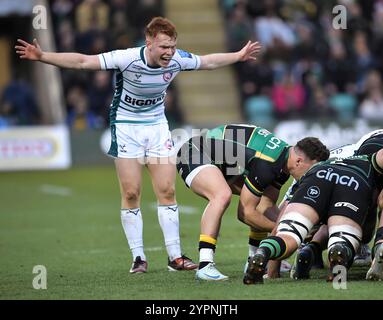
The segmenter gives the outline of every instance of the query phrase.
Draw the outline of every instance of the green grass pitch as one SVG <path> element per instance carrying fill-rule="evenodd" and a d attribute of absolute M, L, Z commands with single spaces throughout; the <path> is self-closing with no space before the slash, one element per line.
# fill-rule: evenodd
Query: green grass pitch
<path fill-rule="evenodd" d="M 287 277 L 272 281 L 266 281 L 264 285 L 246 286 L 242 284 L 243 268 L 247 255 L 247 244 L 248 228 L 236 219 L 237 196 L 233 198 L 233 202 L 224 216 L 216 253 L 216 262 L 219 270 L 230 277 L 229 281 L 221 283 L 210 283 L 195 281 L 193 272 L 168 272 L 166 253 L 156 211 L 156 204 L 149 177 L 144 170 L 142 205 L 144 224 L 144 241 L 149 267 L 147 274 L 129 275 L 132 257 L 120 223 L 120 201 L 116 175 L 113 165 L 98 167 L 76 168 L 66 171 L 0 173 L 0 299 L 85 299 L 172 300 L 217 299 L 221 300 L 298 299 L 382 299 L 382 283 L 363 281 L 367 268 L 352 268 L 346 290 L 334 290 L 331 283 L 325 283 L 325 271 L 313 272 L 312 279 L 305 281 L 294 281 Z M 177 197 L 180 210 L 182 252 L 198 261 L 198 245 L 200 217 L 206 202 L 195 195 L 177 178 Z M 35 275 L 32 271 L 35 265 L 44 265 L 47 270 L 47 290 L 33 290 L 32 282 Z"/>

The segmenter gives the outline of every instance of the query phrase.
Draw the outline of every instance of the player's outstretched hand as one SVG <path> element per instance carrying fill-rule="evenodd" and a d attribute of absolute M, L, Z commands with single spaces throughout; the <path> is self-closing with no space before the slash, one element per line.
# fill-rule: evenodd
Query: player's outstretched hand
<path fill-rule="evenodd" d="M 40 59 L 42 55 L 42 51 L 36 39 L 33 40 L 33 44 L 31 44 L 21 39 L 17 39 L 17 40 L 19 44 L 15 46 L 16 52 L 20 57 L 22 59 L 36 60 L 40 60 Z"/>
<path fill-rule="evenodd" d="M 255 60 L 256 60 L 256 56 L 260 51 L 262 47 L 261 46 L 259 42 L 255 42 L 249 41 L 248 42 L 239 52 L 239 61 L 246 61 L 250 59 Z"/>

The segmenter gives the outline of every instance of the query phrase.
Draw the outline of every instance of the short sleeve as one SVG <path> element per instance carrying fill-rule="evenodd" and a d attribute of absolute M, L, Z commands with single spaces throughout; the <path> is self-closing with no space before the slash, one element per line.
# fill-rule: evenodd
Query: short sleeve
<path fill-rule="evenodd" d="M 128 66 L 132 59 L 130 57 L 129 50 L 116 50 L 112 51 L 99 54 L 98 56 L 102 70 L 113 70 L 118 69 L 122 71 Z"/>
<path fill-rule="evenodd" d="M 270 185 L 272 184 L 276 177 L 276 174 L 271 163 L 265 160 L 257 158 L 255 158 L 250 162 L 251 169 L 250 167 L 249 173 L 245 179 L 245 184 L 249 190 L 255 195 L 259 197 L 263 194 L 264 190 Z"/>
<path fill-rule="evenodd" d="M 200 58 L 199 56 L 180 49 L 177 49 L 176 54 L 176 59 L 181 66 L 181 70 L 184 71 L 189 71 L 199 69 L 201 63 Z"/>

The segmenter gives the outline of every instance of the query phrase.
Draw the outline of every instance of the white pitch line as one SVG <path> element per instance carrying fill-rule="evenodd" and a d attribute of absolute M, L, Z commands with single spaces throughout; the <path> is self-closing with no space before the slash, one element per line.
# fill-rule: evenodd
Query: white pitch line
<path fill-rule="evenodd" d="M 40 186 L 40 191 L 43 193 L 55 195 L 64 196 L 70 196 L 72 195 L 72 191 L 70 188 L 53 185 L 45 184 Z"/>

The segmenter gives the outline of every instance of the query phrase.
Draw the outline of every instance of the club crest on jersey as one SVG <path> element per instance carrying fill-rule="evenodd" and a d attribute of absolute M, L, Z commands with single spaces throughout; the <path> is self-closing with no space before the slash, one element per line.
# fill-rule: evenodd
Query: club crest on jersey
<path fill-rule="evenodd" d="M 163 75 L 163 77 L 164 81 L 169 82 L 171 79 L 173 75 L 173 73 L 169 72 L 165 72 Z"/>

